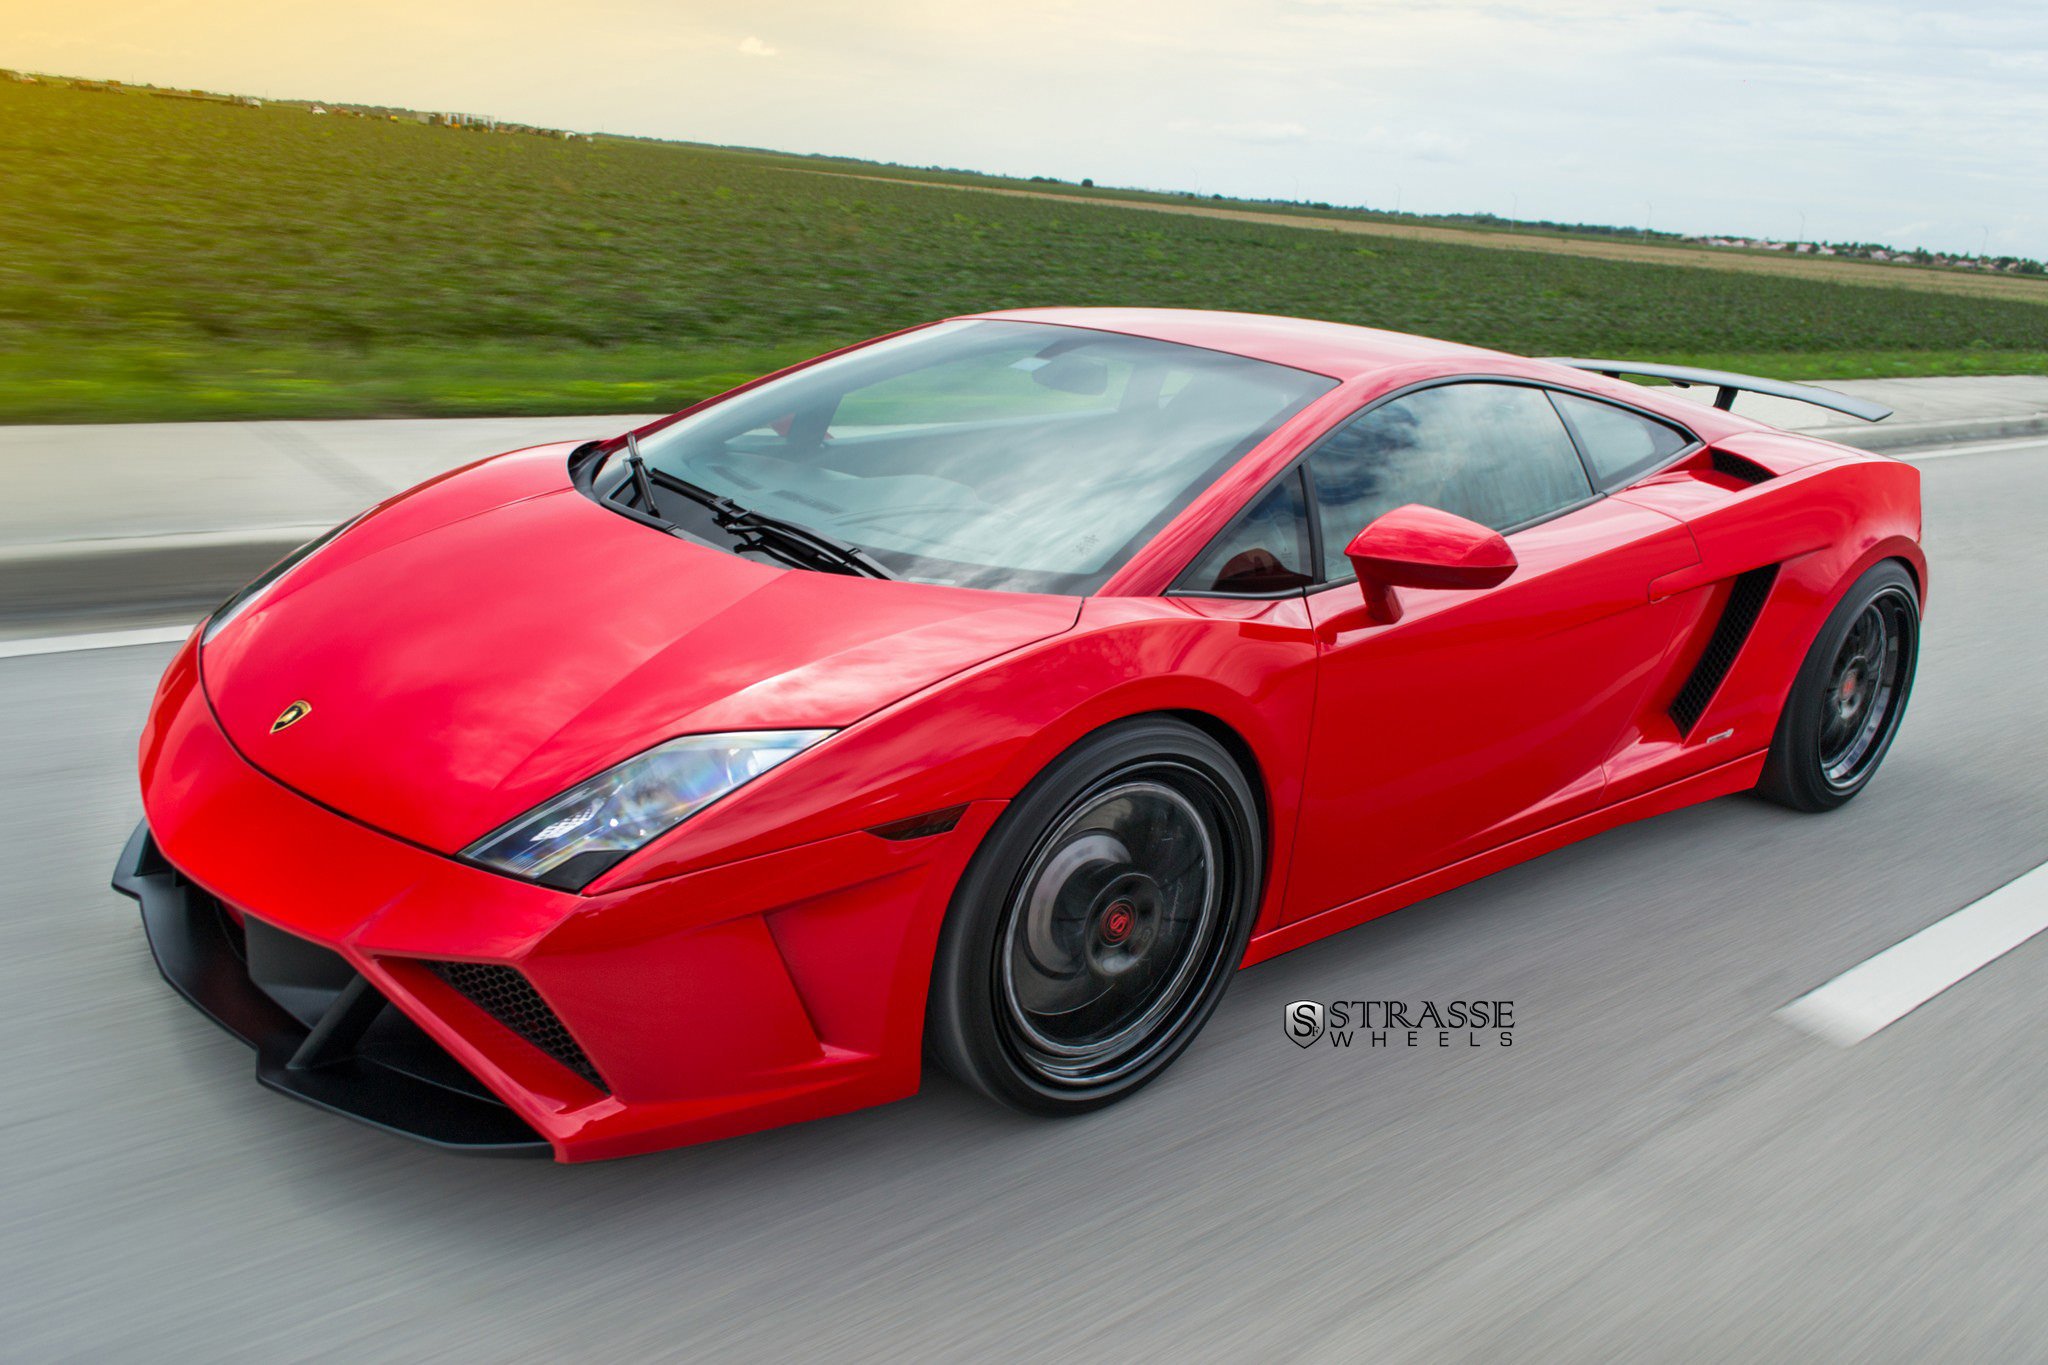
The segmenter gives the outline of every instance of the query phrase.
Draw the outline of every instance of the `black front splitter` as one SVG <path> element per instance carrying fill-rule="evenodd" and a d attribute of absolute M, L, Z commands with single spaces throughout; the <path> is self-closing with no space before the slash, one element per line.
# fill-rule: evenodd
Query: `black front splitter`
<path fill-rule="evenodd" d="M 276 1092 L 382 1130 L 452 1150 L 485 1155 L 547 1156 L 551 1145 L 509 1107 L 497 1101 L 358 975 L 340 989 L 322 1014 L 304 1023 L 270 997 L 250 976 L 239 927 L 212 897 L 180 875 L 158 851 L 145 821 L 131 835 L 114 870 L 112 889 L 137 900 L 152 953 L 165 980 L 193 1006 L 257 1052 L 257 1080 Z M 430 1079 L 421 1072 L 441 1072 L 443 1080 Z"/>

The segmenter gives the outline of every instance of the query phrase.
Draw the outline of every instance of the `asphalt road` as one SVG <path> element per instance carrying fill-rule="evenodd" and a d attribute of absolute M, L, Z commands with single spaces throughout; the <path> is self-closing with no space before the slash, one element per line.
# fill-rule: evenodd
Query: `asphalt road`
<path fill-rule="evenodd" d="M 2039 722 L 2048 658 L 2048 442 L 1926 462 L 1932 592 L 1920 681 L 1902 736 L 1875 785 L 1843 812 L 1814 818 L 1737 797 L 1610 833 L 1241 974 L 1205 1035 L 1165 1080 L 1124 1106 L 1066 1123 L 1006 1115 L 939 1078 L 899 1106 L 661 1156 L 579 1168 L 455 1158 L 361 1129 L 258 1089 L 249 1052 L 176 1000 L 153 971 L 132 906 L 106 889 L 110 863 L 136 817 L 132 741 L 166 646 L 0 659 L 0 847 L 13 871 L 0 913 L 4 1191 L 0 1204 L 0 1355 L 12 1359 L 508 1359 L 831 1356 L 1851 1359 L 2037 1358 L 2048 1340 L 2048 1106 L 2041 995 L 2048 935 L 2027 942 L 1863 1044 L 1834 1048 L 1773 1017 L 1785 1003 L 2048 859 L 2048 729 Z M 1518 1027 L 1512 1049 L 1297 1050 L 1279 1027 L 1285 1001 L 1355 997 L 1511 999 Z"/>

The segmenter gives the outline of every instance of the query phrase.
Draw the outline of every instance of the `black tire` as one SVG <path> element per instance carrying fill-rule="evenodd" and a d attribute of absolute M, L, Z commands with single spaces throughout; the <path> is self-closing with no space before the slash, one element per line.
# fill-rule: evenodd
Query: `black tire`
<path fill-rule="evenodd" d="M 1886 561 L 1870 568 L 1847 592 L 1823 624 L 1788 694 L 1757 789 L 1762 796 L 1798 811 L 1817 812 L 1836 809 L 1867 786 L 1896 736 L 1915 679 L 1920 635 L 1918 596 L 1913 578 L 1898 561 Z"/>
<path fill-rule="evenodd" d="M 927 1021 L 927 1049 L 952 1075 L 994 1099 L 1028 1113 L 1080 1114 L 1122 1099 L 1160 1075 L 1209 1019 L 1243 956 L 1263 875 L 1258 805 L 1246 777 L 1224 747 L 1194 727 L 1168 717 L 1139 717 L 1098 730 L 1053 761 L 1004 812 L 956 888 L 936 953 Z"/>

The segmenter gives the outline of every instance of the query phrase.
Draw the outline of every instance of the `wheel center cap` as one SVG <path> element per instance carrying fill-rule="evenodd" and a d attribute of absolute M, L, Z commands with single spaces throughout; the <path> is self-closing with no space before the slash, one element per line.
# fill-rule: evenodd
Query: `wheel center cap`
<path fill-rule="evenodd" d="M 1112 903 L 1104 912 L 1099 923 L 1099 932 L 1104 941 L 1111 944 L 1120 944 L 1130 936 L 1135 923 L 1135 908 L 1129 901 L 1119 900 Z"/>

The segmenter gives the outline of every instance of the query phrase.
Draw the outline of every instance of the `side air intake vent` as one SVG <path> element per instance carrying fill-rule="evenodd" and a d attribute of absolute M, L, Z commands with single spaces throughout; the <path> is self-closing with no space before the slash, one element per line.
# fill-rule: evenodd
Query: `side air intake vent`
<path fill-rule="evenodd" d="M 609 1092 L 609 1088 L 565 1026 L 519 971 L 503 965 L 454 962 L 434 962 L 426 964 L 434 973 L 494 1019 L 597 1088 Z"/>
<path fill-rule="evenodd" d="M 1710 452 L 1711 465 L 1714 471 L 1724 476 L 1736 479 L 1748 484 L 1759 484 L 1772 480 L 1775 476 L 1771 471 L 1744 457 L 1716 448 Z"/>
<path fill-rule="evenodd" d="M 1735 576 L 1730 594 L 1703 653 L 1667 711 L 1682 736 L 1691 732 L 1727 675 L 1755 625 L 1779 570 L 1777 565 L 1767 565 Z"/>

